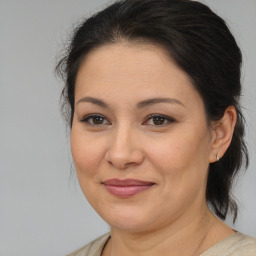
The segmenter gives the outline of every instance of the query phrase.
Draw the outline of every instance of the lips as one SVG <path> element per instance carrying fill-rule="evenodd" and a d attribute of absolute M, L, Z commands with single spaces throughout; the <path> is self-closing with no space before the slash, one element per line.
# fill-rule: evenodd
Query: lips
<path fill-rule="evenodd" d="M 105 187 L 107 191 L 111 194 L 116 196 L 119 197 L 127 198 L 135 195 L 149 189 L 150 188 L 156 184 L 151 182 L 138 180 L 132 179 L 127 179 L 123 180 L 117 179 L 109 179 L 111 180 L 107 180 L 102 183 Z"/>

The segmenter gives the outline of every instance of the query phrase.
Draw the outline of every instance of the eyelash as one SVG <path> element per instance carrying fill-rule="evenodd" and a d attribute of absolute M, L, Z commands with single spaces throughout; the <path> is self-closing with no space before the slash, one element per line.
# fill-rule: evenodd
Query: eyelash
<path fill-rule="evenodd" d="M 104 123 L 105 119 L 107 121 L 110 123 L 103 115 L 95 113 L 96 114 L 91 114 L 87 115 L 80 120 L 83 123 L 89 126 L 96 126 L 105 125 L 103 124 L 94 124 L 89 122 L 90 119 L 94 120 L 92 119 L 95 118 L 102 118 Z"/>
<path fill-rule="evenodd" d="M 142 125 L 146 125 L 146 121 L 147 123 L 151 118 L 153 121 L 153 118 L 159 118 L 163 120 L 164 120 L 165 123 L 163 124 L 158 125 L 154 124 L 151 124 L 151 126 L 162 127 L 170 124 L 176 121 L 175 120 L 175 119 L 165 115 L 159 114 L 152 114 L 148 116 L 147 116 L 146 120 L 142 123 Z"/>
<path fill-rule="evenodd" d="M 153 124 L 149 124 L 150 126 L 163 127 L 172 123 L 176 121 L 175 119 L 165 115 L 159 114 L 152 114 L 148 116 L 147 116 L 145 121 L 141 124 L 143 125 L 147 125 L 147 122 L 149 122 L 149 120 L 156 118 L 161 119 L 157 121 L 164 121 L 164 124 L 158 124 L 160 125 Z M 91 122 L 88 120 L 95 118 L 100 118 L 103 122 L 107 121 L 109 123 L 106 125 L 111 125 L 111 121 L 110 123 L 103 115 L 94 113 L 96 114 L 91 114 L 87 115 L 80 120 L 83 123 L 89 126 L 98 127 L 107 124 L 102 123 L 98 124 L 89 123 Z"/>

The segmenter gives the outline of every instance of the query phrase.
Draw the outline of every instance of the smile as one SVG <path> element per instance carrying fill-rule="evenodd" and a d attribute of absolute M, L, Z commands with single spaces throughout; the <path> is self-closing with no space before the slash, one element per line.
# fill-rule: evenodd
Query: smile
<path fill-rule="evenodd" d="M 145 181 L 130 179 L 121 180 L 117 179 L 109 179 L 111 180 L 107 180 L 102 183 L 105 187 L 106 189 L 109 193 L 118 197 L 127 198 L 133 196 L 142 192 L 150 188 L 156 184 L 154 183 Z"/>

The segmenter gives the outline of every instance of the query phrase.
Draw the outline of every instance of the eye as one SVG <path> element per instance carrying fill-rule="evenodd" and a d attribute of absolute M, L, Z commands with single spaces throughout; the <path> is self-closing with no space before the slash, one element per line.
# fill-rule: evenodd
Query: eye
<path fill-rule="evenodd" d="M 153 114 L 149 116 L 148 116 L 146 120 L 142 123 L 143 125 L 160 126 L 164 126 L 174 122 L 176 121 L 172 118 L 168 116 L 157 114 Z"/>
<path fill-rule="evenodd" d="M 90 115 L 86 115 L 84 118 L 83 117 L 80 121 L 88 125 L 93 126 L 110 125 L 110 122 L 103 116 L 99 114 L 88 114 Z"/>

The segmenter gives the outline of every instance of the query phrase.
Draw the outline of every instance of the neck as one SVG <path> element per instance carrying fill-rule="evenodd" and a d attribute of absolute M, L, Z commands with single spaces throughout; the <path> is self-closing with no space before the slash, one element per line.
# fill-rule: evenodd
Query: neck
<path fill-rule="evenodd" d="M 111 239 L 106 248 L 106 250 L 103 255 L 108 255 L 115 256 L 120 255 L 125 256 L 136 255 L 140 256 L 167 255 L 175 256 L 198 255 L 202 253 L 211 246 L 220 240 L 216 234 L 216 232 L 219 236 L 219 231 L 222 231 L 222 239 L 231 234 L 230 229 L 222 223 L 211 213 L 206 205 L 205 207 L 192 216 L 185 216 L 174 222 L 161 228 L 148 230 L 147 232 L 129 232 L 113 228 L 111 230 Z"/>

